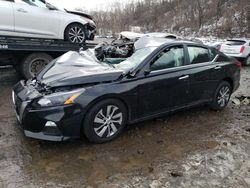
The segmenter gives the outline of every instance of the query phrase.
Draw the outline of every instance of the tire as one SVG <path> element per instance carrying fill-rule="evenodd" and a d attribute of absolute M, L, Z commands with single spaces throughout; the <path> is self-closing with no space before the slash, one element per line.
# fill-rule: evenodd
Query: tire
<path fill-rule="evenodd" d="M 96 104 L 90 109 L 85 118 L 83 125 L 83 132 L 84 134 L 90 142 L 99 144 L 107 142 L 112 140 L 118 137 L 122 132 L 127 122 L 127 112 L 126 108 L 123 103 L 118 100 L 114 99 L 107 99 L 109 100 L 104 100 Z M 109 113 L 110 117 L 108 119 L 108 108 L 110 109 Z"/>
<path fill-rule="evenodd" d="M 248 66 L 250 66 L 250 55 L 246 58 L 245 63 L 245 65 Z"/>
<path fill-rule="evenodd" d="M 29 79 L 34 77 L 48 64 L 53 60 L 52 56 L 49 55 L 45 53 L 33 53 L 24 58 L 21 65 L 21 72 L 23 76 L 27 79 Z"/>
<path fill-rule="evenodd" d="M 232 92 L 232 86 L 226 81 L 222 81 L 218 86 L 215 92 L 212 103 L 211 104 L 211 109 L 214 110 L 223 110 L 227 105 L 230 99 Z"/>
<path fill-rule="evenodd" d="M 71 24 L 66 28 L 64 37 L 66 41 L 69 41 L 71 43 L 76 43 L 80 44 L 85 43 L 86 39 L 86 27 L 80 24 L 74 23 L 76 24 Z"/>

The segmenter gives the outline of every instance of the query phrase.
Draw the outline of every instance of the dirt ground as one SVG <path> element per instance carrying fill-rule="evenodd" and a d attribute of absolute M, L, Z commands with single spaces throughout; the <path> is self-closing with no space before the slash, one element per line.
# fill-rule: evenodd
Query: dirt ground
<path fill-rule="evenodd" d="M 11 89 L 18 79 L 14 70 L 10 68 L 0 69 L 0 187 L 7 188 L 28 187 L 54 187 L 59 188 L 76 187 L 98 187 L 102 188 L 129 187 L 212 187 L 238 188 L 245 187 L 250 187 L 250 104 L 246 98 L 250 99 L 250 67 L 242 69 L 242 81 L 240 89 L 233 95 L 233 101 L 223 112 L 214 112 L 205 107 L 193 109 L 131 126 L 123 133 L 121 137 L 112 142 L 101 145 L 88 144 L 86 140 L 77 140 L 61 143 L 52 143 L 25 138 L 17 123 L 11 101 Z"/>

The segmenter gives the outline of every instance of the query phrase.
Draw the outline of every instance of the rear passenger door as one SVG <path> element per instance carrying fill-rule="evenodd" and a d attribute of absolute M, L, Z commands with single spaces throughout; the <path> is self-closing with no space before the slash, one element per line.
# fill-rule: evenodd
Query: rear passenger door
<path fill-rule="evenodd" d="M 4 35 L 8 35 L 8 31 L 10 35 L 11 34 L 14 32 L 14 20 L 13 9 L 11 1 L 4 0 L 0 0 L 0 32 L 4 34 Z"/>
<path fill-rule="evenodd" d="M 200 46 L 190 45 L 186 45 L 189 58 L 189 66 L 190 70 L 191 70 L 189 75 L 190 77 L 190 102 L 193 103 L 198 103 L 207 101 L 211 99 L 219 81 L 221 79 L 222 67 L 219 63 L 214 62 L 214 58 L 215 59 L 217 55 L 216 51 L 212 50 L 212 49 Z"/>

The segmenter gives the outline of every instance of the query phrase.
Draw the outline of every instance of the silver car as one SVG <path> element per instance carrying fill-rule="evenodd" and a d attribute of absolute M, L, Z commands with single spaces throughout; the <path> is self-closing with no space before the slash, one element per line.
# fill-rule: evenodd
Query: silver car
<path fill-rule="evenodd" d="M 220 51 L 229 56 L 234 57 L 240 61 L 246 64 L 246 65 L 250 65 L 250 40 L 248 39 L 231 39 L 233 40 L 228 40 L 220 46 Z"/>

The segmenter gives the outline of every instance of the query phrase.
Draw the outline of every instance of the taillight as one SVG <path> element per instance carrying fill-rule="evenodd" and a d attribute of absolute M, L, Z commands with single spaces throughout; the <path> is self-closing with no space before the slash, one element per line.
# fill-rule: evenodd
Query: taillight
<path fill-rule="evenodd" d="M 238 61 L 235 63 L 238 68 L 241 68 L 242 67 L 242 63 Z"/>
<path fill-rule="evenodd" d="M 240 50 L 240 53 L 243 53 L 245 49 L 245 46 L 242 46 Z"/>

